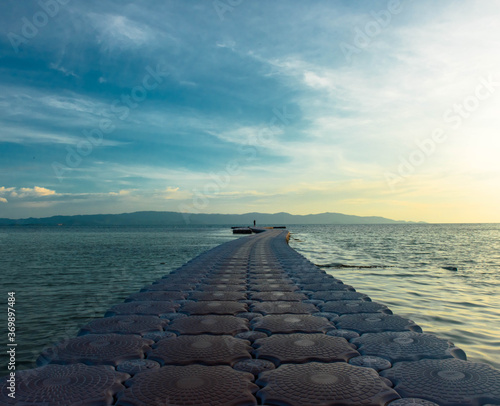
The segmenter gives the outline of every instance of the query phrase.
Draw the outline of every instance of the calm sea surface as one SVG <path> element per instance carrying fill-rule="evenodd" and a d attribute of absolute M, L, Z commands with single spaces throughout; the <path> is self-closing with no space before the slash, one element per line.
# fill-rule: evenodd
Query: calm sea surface
<path fill-rule="evenodd" d="M 16 291 L 17 335 L 17 369 L 33 368 L 36 359 L 43 348 L 61 339 L 75 337 L 80 327 L 92 319 L 103 316 L 108 308 L 123 301 L 129 295 L 205 251 L 220 244 L 234 239 L 229 227 L 178 228 L 170 227 L 155 228 L 147 227 L 0 227 L 0 299 L 5 311 L 0 319 L 0 346 L 6 348 L 7 338 L 7 292 Z M 5 350 L 0 351 L 0 376 L 7 375 Z"/>
<path fill-rule="evenodd" d="M 288 226 L 292 233 L 291 246 L 328 272 L 376 300 L 389 306 L 395 313 L 413 319 L 427 332 L 432 332 L 449 339 L 466 351 L 470 360 L 486 362 L 500 369 L 500 225 L 334 225 L 330 226 Z M 75 337 L 81 325 L 103 315 L 106 309 L 199 254 L 217 245 L 235 238 L 228 227 L 175 228 L 171 227 L 70 227 L 0 227 L 0 300 L 6 310 L 7 292 L 16 291 L 17 335 L 17 365 L 19 369 L 34 367 L 34 361 L 43 348 L 61 339 Z M 6 312 L 0 319 L 0 346 L 7 347 Z M 7 375 L 6 358 L 2 349 L 0 359 L 0 376 Z M 454 267 L 458 270 L 447 270 L 442 267 Z"/>

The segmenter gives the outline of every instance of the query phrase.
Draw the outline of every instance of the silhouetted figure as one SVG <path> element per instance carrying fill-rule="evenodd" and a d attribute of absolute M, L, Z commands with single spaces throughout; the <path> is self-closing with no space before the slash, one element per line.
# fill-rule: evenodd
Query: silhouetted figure
<path fill-rule="evenodd" d="M 254 228 L 256 225 L 256 220 L 254 220 L 253 222 Z"/>

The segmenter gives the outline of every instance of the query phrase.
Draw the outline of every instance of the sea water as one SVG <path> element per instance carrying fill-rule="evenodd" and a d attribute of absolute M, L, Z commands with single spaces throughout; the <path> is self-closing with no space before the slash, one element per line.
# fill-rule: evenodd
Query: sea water
<path fill-rule="evenodd" d="M 500 225 L 385 225 L 287 226 L 292 233 L 291 246 L 328 272 L 376 300 L 389 306 L 394 313 L 413 319 L 427 332 L 435 333 L 452 341 L 466 351 L 470 360 L 486 362 L 500 369 Z M 18 369 L 32 368 L 37 357 L 44 348 L 60 340 L 75 337 L 80 327 L 95 318 L 102 317 L 108 308 L 123 301 L 126 297 L 210 248 L 236 238 L 228 227 L 0 227 L 0 301 L 4 306 L 4 316 L 0 318 L 0 345 L 7 349 L 7 308 L 8 292 L 16 292 L 16 365 Z M 7 354 L 2 350 L 0 358 L 0 377 L 7 374 Z"/>
<path fill-rule="evenodd" d="M 76 337 L 80 327 L 95 318 L 102 317 L 108 308 L 121 302 L 132 293 L 138 292 L 141 288 L 177 268 L 192 258 L 211 248 L 235 238 L 227 227 L 53 227 L 22 226 L 18 227 L 0 227 L 0 300 L 5 311 L 0 319 L 0 345 L 7 349 L 7 301 L 9 292 L 15 292 L 16 332 L 16 369 L 34 368 L 37 357 L 44 348 L 60 340 Z M 7 355 L 5 351 L 0 352 L 0 376 L 7 375 Z"/>
<path fill-rule="evenodd" d="M 353 286 L 356 290 L 367 294 L 374 300 L 387 305 L 396 314 L 412 319 L 427 332 L 434 333 L 453 342 L 467 353 L 469 360 L 488 363 L 500 369 L 500 224 L 435 225 L 431 224 L 395 224 L 391 225 L 356 225 L 294 226 L 288 227 L 292 233 L 290 245 L 328 273 Z"/>

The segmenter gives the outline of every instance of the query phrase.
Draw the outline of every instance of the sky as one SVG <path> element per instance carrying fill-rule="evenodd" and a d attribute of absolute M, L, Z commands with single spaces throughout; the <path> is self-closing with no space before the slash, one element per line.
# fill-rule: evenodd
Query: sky
<path fill-rule="evenodd" d="M 471 222 L 500 222 L 500 55 L 498 51 L 500 2 L 470 1 L 371 1 L 227 0 L 192 1 L 114 0 L 103 1 L 51 0 L 27 1 L 7 0 L 0 3 L 0 219 L 82 214 L 118 213 L 148 210 L 206 213 L 286 212 L 297 214 L 331 212 L 414 221 L 454 223 Z"/>

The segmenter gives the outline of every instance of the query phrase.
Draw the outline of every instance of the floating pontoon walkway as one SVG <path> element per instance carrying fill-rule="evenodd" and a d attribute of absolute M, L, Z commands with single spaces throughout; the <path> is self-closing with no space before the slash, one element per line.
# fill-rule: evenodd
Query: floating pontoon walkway
<path fill-rule="evenodd" d="M 79 336 L 47 349 L 38 360 L 40 367 L 16 373 L 16 400 L 10 399 L 6 377 L 1 383 L 0 405 L 56 406 L 89 405 L 149 406 L 184 405 L 209 406 L 278 405 L 306 406 L 321 405 L 500 405 L 500 371 L 487 365 L 465 361 L 465 353 L 445 340 L 424 333 L 413 321 L 395 315 L 386 307 L 322 271 L 287 245 L 288 231 L 269 230 L 223 244 L 196 258 L 110 309 L 103 318 L 93 321 L 82 328 Z"/>

